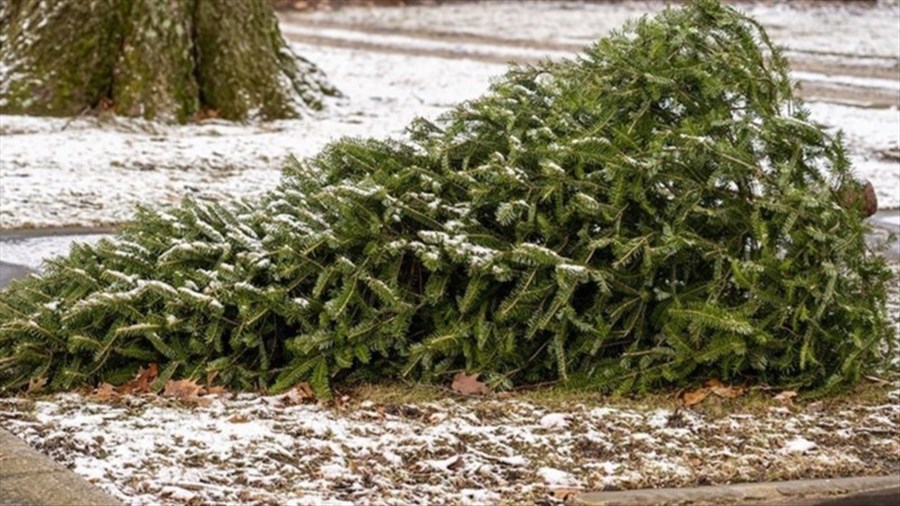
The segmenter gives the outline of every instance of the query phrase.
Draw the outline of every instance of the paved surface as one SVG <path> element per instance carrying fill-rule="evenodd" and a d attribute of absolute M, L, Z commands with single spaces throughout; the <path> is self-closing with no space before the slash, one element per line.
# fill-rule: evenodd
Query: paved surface
<path fill-rule="evenodd" d="M 68 251 L 71 243 L 89 238 L 95 238 L 113 232 L 112 228 L 97 228 L 70 227 L 66 228 L 54 228 L 11 230 L 0 230 L 0 289 L 6 287 L 11 281 L 38 272 L 33 268 L 16 262 L 26 262 L 15 250 L 25 249 L 32 255 L 31 260 L 39 260 L 48 256 L 64 254 Z M 49 238 L 55 238 L 55 247 L 48 247 L 46 243 Z M 31 265 L 38 265 L 38 261 Z"/>
<path fill-rule="evenodd" d="M 24 266 L 0 261 L 0 288 L 7 286 L 12 280 L 27 276 L 29 274 L 35 272 L 35 271 Z"/>
<path fill-rule="evenodd" d="M 117 506 L 121 503 L 74 473 L 41 454 L 5 430 L 0 427 L 0 506 Z"/>
<path fill-rule="evenodd" d="M 806 480 L 677 489 L 649 489 L 613 492 L 598 492 L 581 494 L 575 498 L 574 504 L 581 506 L 632 506 L 706 504 L 727 504 L 797 506 L 839 506 L 881 504 L 896 506 L 898 502 L 883 502 L 895 498 L 900 486 L 900 474 L 891 476 Z"/>
<path fill-rule="evenodd" d="M 861 505 L 872 506 L 895 506 L 900 505 L 900 484 L 899 486 L 888 489 L 852 495 L 840 498 L 828 500 L 817 503 L 820 506 L 857 506 Z M 799 505 L 790 505 L 793 506 L 801 506 Z"/>

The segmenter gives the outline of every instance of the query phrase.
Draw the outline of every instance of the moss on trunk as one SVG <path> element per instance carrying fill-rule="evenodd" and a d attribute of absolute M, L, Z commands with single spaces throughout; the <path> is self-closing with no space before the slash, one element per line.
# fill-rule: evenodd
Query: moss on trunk
<path fill-rule="evenodd" d="M 303 107 L 321 109 L 321 94 L 315 90 L 325 90 L 327 94 L 334 92 L 311 63 L 296 56 L 287 45 L 281 35 L 271 5 L 264 1 L 198 0 L 194 17 L 196 33 L 197 73 L 202 101 L 224 117 L 240 117 L 257 114 L 267 118 L 290 117 Z M 243 33 L 244 37 L 233 37 L 234 33 Z"/>
<path fill-rule="evenodd" d="M 85 108 L 97 104 L 110 90 L 121 33 L 117 28 L 119 14 L 113 7 L 114 0 L 84 0 L 52 2 L 41 2 L 37 0 L 0 0 L 0 112 L 63 116 L 77 114 Z"/>
<path fill-rule="evenodd" d="M 192 2 L 181 0 L 134 0 L 130 6 L 130 11 L 122 15 L 124 23 L 119 26 L 123 33 L 113 77 L 112 98 L 118 114 L 151 118 L 175 119 L 182 122 L 196 114 L 200 106 L 198 91 L 199 87 L 195 79 L 192 34 Z"/>
<path fill-rule="evenodd" d="M 54 0 L 0 0 L 0 113 L 67 116 L 108 103 L 118 114 L 184 122 L 206 108 L 227 119 L 240 120 L 255 117 L 266 119 L 296 117 L 305 110 L 321 108 L 323 95 L 337 94 L 314 64 L 293 54 L 282 37 L 268 0 Z"/>

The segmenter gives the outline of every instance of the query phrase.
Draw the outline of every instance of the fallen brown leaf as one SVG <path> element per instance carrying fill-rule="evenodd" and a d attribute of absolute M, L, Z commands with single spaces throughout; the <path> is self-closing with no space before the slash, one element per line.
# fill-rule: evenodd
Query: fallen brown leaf
<path fill-rule="evenodd" d="M 679 399 L 686 408 L 700 403 L 707 398 L 710 393 L 710 389 L 705 387 L 690 391 L 682 391 L 679 396 Z"/>
<path fill-rule="evenodd" d="M 778 401 L 785 406 L 789 406 L 793 405 L 793 398 L 796 397 L 797 393 L 796 391 L 787 390 L 783 391 L 773 398 Z"/>
<path fill-rule="evenodd" d="M 225 387 L 219 386 L 206 386 L 206 393 L 209 395 L 223 395 L 228 393 Z"/>
<path fill-rule="evenodd" d="M 115 388 L 112 384 L 104 382 L 99 385 L 91 394 L 94 399 L 101 401 L 108 401 L 115 398 L 119 396 Z"/>
<path fill-rule="evenodd" d="M 294 405 L 315 400 L 315 395 L 310 385 L 306 382 L 301 382 L 289 391 L 283 395 L 281 399 L 282 403 L 289 405 Z"/>
<path fill-rule="evenodd" d="M 167 381 L 164 387 L 163 396 L 172 397 L 185 402 L 190 402 L 199 404 L 208 403 L 210 399 L 205 399 L 200 396 L 205 393 L 205 389 L 194 380 L 190 379 L 172 380 Z"/>
<path fill-rule="evenodd" d="M 135 394 L 148 393 L 152 391 L 152 382 L 156 379 L 158 372 L 157 363 L 152 363 L 145 369 L 141 368 L 136 374 L 135 379 L 121 386 L 116 390 L 120 393 L 129 394 Z"/>
<path fill-rule="evenodd" d="M 468 375 L 463 372 L 459 372 L 454 376 L 451 389 L 465 395 L 484 395 L 490 393 L 490 388 L 485 384 L 477 380 L 479 373 Z"/>
<path fill-rule="evenodd" d="M 338 410 L 342 410 L 347 409 L 350 398 L 348 395 L 335 395 L 333 399 L 333 406 Z"/>
<path fill-rule="evenodd" d="M 711 379 L 706 383 L 706 387 L 710 389 L 711 393 L 722 398 L 734 398 L 744 394 L 744 389 L 740 387 L 727 386 L 715 379 Z"/>
<path fill-rule="evenodd" d="M 558 501 L 567 502 L 583 491 L 583 489 L 575 487 L 560 487 L 558 488 L 554 488 L 550 490 L 550 495 Z"/>
<path fill-rule="evenodd" d="M 219 114 L 217 110 L 208 108 L 203 108 L 197 112 L 194 117 L 194 121 L 199 122 L 208 119 L 215 119 L 219 117 Z"/>
<path fill-rule="evenodd" d="M 26 395 L 39 392 L 47 383 L 47 377 L 41 377 L 36 379 L 34 378 L 30 379 L 28 386 L 25 392 Z"/>

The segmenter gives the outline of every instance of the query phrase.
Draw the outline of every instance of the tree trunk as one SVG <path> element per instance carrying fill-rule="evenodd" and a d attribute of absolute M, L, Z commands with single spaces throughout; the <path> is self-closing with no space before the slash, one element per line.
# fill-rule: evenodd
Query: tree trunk
<path fill-rule="evenodd" d="M 322 96 L 337 94 L 314 64 L 293 54 L 281 35 L 269 0 L 0 0 L 0 113 L 68 116 L 99 107 L 112 107 L 117 114 L 186 122 L 203 111 L 228 119 L 239 120 L 250 118 L 272 119 L 296 117 L 305 110 L 322 108 Z"/>

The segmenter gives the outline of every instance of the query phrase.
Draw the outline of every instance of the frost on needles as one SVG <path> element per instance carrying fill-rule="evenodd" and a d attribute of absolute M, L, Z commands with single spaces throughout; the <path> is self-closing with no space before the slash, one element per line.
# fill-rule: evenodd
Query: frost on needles
<path fill-rule="evenodd" d="M 48 261 L 45 274 L 15 283 L 0 294 L 0 382 L 9 390 L 45 376 L 54 390 L 103 381 L 120 384 L 149 362 L 160 363 L 160 384 L 170 377 L 198 377 L 216 371 L 218 380 L 231 388 L 282 390 L 306 380 L 324 397 L 334 383 L 399 377 L 438 381 L 459 370 L 477 371 L 495 386 L 551 381 L 620 392 L 639 391 L 706 379 L 826 388 L 849 384 L 882 359 L 890 331 L 884 308 L 889 269 L 867 249 L 860 209 L 839 199 L 842 190 L 856 187 L 842 143 L 813 124 L 792 89 L 785 60 L 756 22 L 714 1 L 699 1 L 637 22 L 594 45 L 575 60 L 511 69 L 484 97 L 460 105 L 435 122 L 421 119 L 410 125 L 408 142 L 349 139 L 334 143 L 316 157 L 286 167 L 281 185 L 259 200 L 218 204 L 187 201 L 173 208 L 145 208 L 112 240 L 74 247 L 69 256 Z"/>

